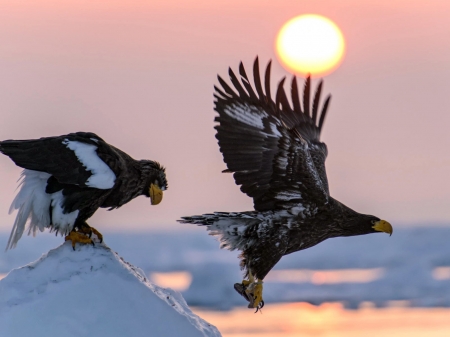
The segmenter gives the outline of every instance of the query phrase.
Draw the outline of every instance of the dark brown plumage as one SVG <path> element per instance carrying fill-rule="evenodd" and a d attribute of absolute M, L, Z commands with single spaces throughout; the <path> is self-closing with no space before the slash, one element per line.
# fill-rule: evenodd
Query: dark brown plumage
<path fill-rule="evenodd" d="M 392 233 L 391 224 L 374 216 L 361 214 L 344 205 L 330 196 L 325 167 L 325 160 L 328 152 L 326 144 L 319 140 L 330 101 L 329 95 L 320 110 L 322 81 L 318 86 L 310 107 L 311 79 L 307 78 L 304 86 L 302 105 L 298 92 L 297 79 L 293 77 L 291 85 L 291 106 L 283 87 L 285 79 L 279 81 L 274 102 L 270 94 L 270 76 L 271 62 L 267 66 L 264 78 L 264 93 L 259 70 L 258 57 L 253 66 L 254 90 L 241 63 L 239 67 L 240 81 L 230 68 L 229 74 L 234 90 L 223 79 L 218 77 L 221 88 L 215 87 L 215 109 L 219 115 L 215 118 L 218 143 L 228 169 L 223 172 L 232 172 L 237 185 L 241 185 L 241 191 L 253 198 L 255 211 L 230 213 L 216 213 L 182 218 L 181 222 L 205 225 L 212 235 L 219 235 L 223 248 L 241 250 L 241 266 L 249 280 L 234 286 L 250 303 L 249 307 L 259 308 L 262 304 L 262 280 L 282 256 L 311 247 L 329 238 L 383 232 Z"/>
<path fill-rule="evenodd" d="M 162 193 L 167 187 L 165 170 L 159 163 L 148 160 L 135 160 L 124 152 L 107 143 L 94 133 L 79 132 L 66 135 L 29 140 L 8 140 L 0 142 L 0 152 L 8 156 L 19 166 L 25 169 L 22 174 L 21 188 L 11 207 L 11 211 L 18 208 L 18 214 L 6 249 L 13 248 L 22 235 L 27 221 L 29 220 L 29 233 L 48 228 L 56 233 L 67 234 L 76 228 L 90 233 L 86 220 L 92 216 L 99 207 L 113 209 L 120 207 L 141 194 L 152 198 L 152 204 L 157 204 L 161 201 Z"/>

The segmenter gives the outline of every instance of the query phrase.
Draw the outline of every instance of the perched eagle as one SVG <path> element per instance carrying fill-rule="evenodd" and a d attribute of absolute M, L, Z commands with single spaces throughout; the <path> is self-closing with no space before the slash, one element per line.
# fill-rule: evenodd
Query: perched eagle
<path fill-rule="evenodd" d="M 10 213 L 16 209 L 18 213 L 6 249 L 14 248 L 24 232 L 25 226 L 29 219 L 28 234 L 42 231 L 46 228 L 66 236 L 66 240 L 71 240 L 73 248 L 77 242 L 94 244 L 90 234 L 94 233 L 102 242 L 102 235 L 86 223 L 99 207 L 113 209 L 120 207 L 136 197 L 143 195 L 151 198 L 151 204 L 156 205 L 161 202 L 164 190 L 168 187 L 164 168 L 158 162 L 147 160 L 136 161 L 124 152 L 107 143 L 94 133 L 79 132 L 61 136 L 42 138 L 35 140 L 8 140 L 0 142 L 0 152 L 10 157 L 16 164 L 24 169 L 21 176 L 20 189 L 11 206 Z"/>
<path fill-rule="evenodd" d="M 371 215 L 360 214 L 330 196 L 324 161 L 328 155 L 327 146 L 319 140 L 331 96 L 325 99 L 322 109 L 319 110 L 322 82 L 318 86 L 312 102 L 310 102 L 311 80 L 307 78 L 304 86 L 302 104 L 299 97 L 297 81 L 294 76 L 291 85 L 291 106 L 283 89 L 284 79 L 278 84 L 275 102 L 270 96 L 270 61 L 266 69 L 263 89 L 260 77 L 258 58 L 256 58 L 253 69 L 254 89 L 250 83 L 242 63 L 239 68 L 241 82 L 230 68 L 229 75 L 235 91 L 219 76 L 218 80 L 222 88 L 215 87 L 215 109 L 220 116 L 215 117 L 218 143 L 228 169 L 223 172 L 233 172 L 236 184 L 241 186 L 241 191 L 253 198 L 255 211 L 226 213 L 220 212 L 198 216 L 183 217 L 180 222 L 207 226 L 210 234 L 219 236 L 223 248 L 240 250 L 241 267 L 245 272 L 243 283 L 236 283 L 234 287 L 249 302 L 249 308 L 261 308 L 264 304 L 262 296 L 262 281 L 282 256 L 311 247 L 329 238 L 360 235 L 381 232 L 392 234 L 392 227 L 388 222 Z"/>

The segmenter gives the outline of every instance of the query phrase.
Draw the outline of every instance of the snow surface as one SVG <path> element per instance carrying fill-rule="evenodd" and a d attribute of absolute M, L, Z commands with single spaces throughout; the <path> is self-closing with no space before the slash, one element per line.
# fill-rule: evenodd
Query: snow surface
<path fill-rule="evenodd" d="M 136 337 L 145 336 L 183 337 L 221 336 L 217 329 L 193 313 L 180 294 L 172 290 L 159 287 L 149 282 L 142 270 L 125 261 L 104 244 L 78 246 L 74 252 L 69 241 L 45 254 L 37 261 L 12 271 L 0 282 L 0 335 L 11 337 L 31 336 L 36 337 L 66 337 L 101 336 L 116 337 L 129 336 Z"/>
<path fill-rule="evenodd" d="M 330 284 L 319 284 L 306 281 L 302 282 L 287 282 L 265 281 L 264 286 L 264 299 L 266 303 L 305 301 L 317 304 L 332 301 L 339 301 L 349 308 L 357 308 L 362 302 L 369 301 L 380 307 L 389 305 L 389 301 L 408 301 L 412 307 L 450 307 L 450 279 L 436 279 L 433 275 L 434 270 L 439 267 L 450 268 L 450 227 L 416 227 L 406 228 L 394 225 L 394 234 L 390 237 L 383 233 L 352 237 L 331 239 L 311 248 L 283 257 L 273 270 L 316 270 L 365 269 L 382 268 L 382 276 L 367 283 L 346 282 Z M 207 234 L 205 228 L 188 225 L 193 227 L 190 232 L 176 233 L 106 233 L 107 226 L 96 226 L 104 235 L 104 239 L 110 247 L 117 251 L 128 261 L 141 267 L 148 277 L 153 272 L 187 271 L 192 275 L 192 284 L 182 294 L 189 305 L 208 307 L 225 310 L 235 306 L 246 307 L 246 301 L 234 291 L 233 284 L 242 280 L 237 251 L 232 252 L 219 249 L 219 243 L 212 237 Z M 0 274 L 5 273 L 38 257 L 43 253 L 64 239 L 47 234 L 36 237 L 23 237 L 19 245 L 15 250 L 0 254 Z M 6 234 L 0 234 L 0 246 L 5 245 L 8 238 Z"/>

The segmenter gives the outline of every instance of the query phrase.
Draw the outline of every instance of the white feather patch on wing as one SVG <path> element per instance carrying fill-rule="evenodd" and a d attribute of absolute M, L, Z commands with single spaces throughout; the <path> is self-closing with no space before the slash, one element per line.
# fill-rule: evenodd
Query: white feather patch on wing
<path fill-rule="evenodd" d="M 277 194 L 275 197 L 276 199 L 284 201 L 287 201 L 295 199 L 301 199 L 302 197 L 300 192 L 291 190 L 285 190 L 287 191 L 282 191 L 278 193 Z"/>
<path fill-rule="evenodd" d="M 6 249 L 14 248 L 21 237 L 24 231 L 26 223 L 30 219 L 28 234 L 36 235 L 38 228 L 41 232 L 50 225 L 50 220 L 49 209 L 51 201 L 51 195 L 45 193 L 46 183 L 51 174 L 30 170 L 24 169 L 21 175 L 19 186 L 20 189 L 12 203 L 9 211 L 10 215 L 14 210 L 18 210 L 18 212 L 7 245 Z"/>
<path fill-rule="evenodd" d="M 240 122 L 257 128 L 263 131 L 264 127 L 262 119 L 268 117 L 267 113 L 254 107 L 246 105 L 239 105 L 233 104 L 235 105 L 225 107 L 224 112 L 229 116 Z"/>
<path fill-rule="evenodd" d="M 282 135 L 279 131 L 277 125 L 273 123 L 269 123 L 270 128 L 272 132 L 272 134 L 278 138 L 282 137 Z"/>
<path fill-rule="evenodd" d="M 62 143 L 67 146 L 70 150 L 74 151 L 78 159 L 84 167 L 88 170 L 92 172 L 92 176 L 87 180 L 86 185 L 90 187 L 101 189 L 109 189 L 113 187 L 115 182 L 116 177 L 114 173 L 107 164 L 102 161 L 98 156 L 96 152 L 97 147 L 95 145 L 87 144 L 81 142 L 75 141 L 70 141 L 66 138 Z"/>

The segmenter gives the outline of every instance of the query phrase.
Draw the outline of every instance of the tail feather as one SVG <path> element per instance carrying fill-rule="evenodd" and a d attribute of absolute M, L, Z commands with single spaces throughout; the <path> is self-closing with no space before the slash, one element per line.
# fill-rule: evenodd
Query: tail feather
<path fill-rule="evenodd" d="M 253 243 L 254 238 L 251 234 L 251 228 L 258 224 L 262 221 L 252 214 L 252 212 L 242 213 L 236 213 L 216 212 L 212 214 L 197 215 L 188 217 L 182 217 L 182 220 L 177 220 L 181 223 L 187 223 L 196 224 L 202 226 L 207 226 L 207 229 L 210 235 L 219 237 L 220 248 L 231 250 L 235 250 L 237 249 L 243 251 Z"/>
<path fill-rule="evenodd" d="M 23 234 L 27 221 L 30 220 L 28 231 L 28 235 L 37 233 L 37 230 L 42 231 L 50 225 L 50 216 L 49 211 L 51 200 L 49 195 L 45 193 L 45 186 L 50 175 L 46 173 L 29 170 L 24 170 L 21 175 L 19 186 L 20 190 L 13 201 L 10 208 L 9 214 L 18 209 L 18 211 L 6 248 L 6 250 L 16 247 L 17 243 Z"/>

